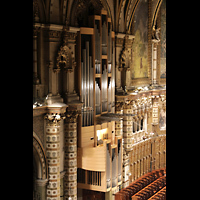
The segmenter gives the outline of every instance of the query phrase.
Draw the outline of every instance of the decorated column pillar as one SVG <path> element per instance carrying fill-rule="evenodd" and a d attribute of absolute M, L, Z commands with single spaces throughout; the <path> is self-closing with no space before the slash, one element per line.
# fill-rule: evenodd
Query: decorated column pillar
<path fill-rule="evenodd" d="M 64 114 L 67 106 L 61 107 L 54 107 L 52 106 L 48 108 L 48 112 L 45 117 L 46 121 L 46 152 L 49 170 L 49 181 L 47 185 L 47 200 L 60 200 L 60 134 L 59 136 L 60 128 L 60 123 L 61 119 L 65 119 Z"/>
<path fill-rule="evenodd" d="M 133 147 L 132 148 L 133 144 L 133 116 L 132 117 L 133 111 L 133 106 L 129 103 L 130 104 L 125 104 L 123 111 L 124 115 L 123 120 L 123 135 L 124 143 L 124 147 L 126 151 L 131 151 Z"/>
<path fill-rule="evenodd" d="M 33 30 L 33 84 L 39 84 L 39 82 L 37 70 L 37 37 L 39 30 L 39 28 L 38 27 L 34 27 Z"/>
<path fill-rule="evenodd" d="M 129 100 L 124 106 L 123 111 L 124 116 L 123 119 L 123 139 L 124 143 L 123 160 L 123 164 L 124 168 L 123 173 L 123 187 L 127 187 L 129 184 L 130 168 L 130 164 L 129 153 L 133 148 L 133 131 L 132 133 L 133 127 L 133 121 L 132 117 L 133 111 L 132 105 Z"/>
<path fill-rule="evenodd" d="M 119 120 L 121 121 L 115 121 L 115 135 L 118 136 L 123 136 L 123 120 Z M 123 102 L 116 102 L 115 110 L 116 108 L 115 113 L 118 114 L 123 114 Z"/>
<path fill-rule="evenodd" d="M 65 134 L 65 148 L 64 169 L 66 173 L 64 177 L 64 199 L 66 200 L 70 199 L 73 200 L 77 200 L 77 118 L 80 113 L 80 109 L 79 112 L 76 108 L 76 110 L 68 110 L 66 115 L 65 126 L 64 124 Z"/>
<path fill-rule="evenodd" d="M 155 29 L 154 27 L 154 33 L 152 41 L 152 85 L 157 85 L 158 81 L 156 80 L 158 80 L 157 73 L 157 46 L 160 41 L 159 36 L 159 30 L 161 29 Z"/>

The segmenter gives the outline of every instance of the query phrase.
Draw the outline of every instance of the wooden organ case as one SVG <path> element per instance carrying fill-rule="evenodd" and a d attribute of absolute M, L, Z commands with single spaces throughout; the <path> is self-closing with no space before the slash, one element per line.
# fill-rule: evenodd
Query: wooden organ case
<path fill-rule="evenodd" d="M 112 137 L 115 129 L 115 121 L 106 122 L 101 124 L 97 123 L 97 118 L 104 114 L 111 113 L 115 113 L 115 38 L 115 34 L 112 30 L 111 18 L 107 17 L 107 11 L 102 10 L 100 15 L 95 15 L 89 16 L 89 27 L 80 27 L 80 30 L 77 35 L 76 55 L 77 69 L 77 78 L 78 86 L 77 90 L 83 103 L 81 117 L 79 118 L 78 129 L 78 158 L 77 162 L 78 174 L 78 187 L 83 189 L 94 190 L 104 192 L 110 191 L 112 187 L 117 187 L 118 183 L 118 175 L 120 175 L 119 181 L 121 184 L 122 154 L 122 141 L 121 137 L 118 138 Z M 102 131 L 102 136 L 97 137 L 97 131 Z M 103 143 L 98 144 L 100 137 L 102 142 Z"/>

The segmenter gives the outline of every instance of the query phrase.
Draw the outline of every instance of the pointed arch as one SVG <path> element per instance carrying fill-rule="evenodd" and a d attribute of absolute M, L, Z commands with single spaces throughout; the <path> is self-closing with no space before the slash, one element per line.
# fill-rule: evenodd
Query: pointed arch
<path fill-rule="evenodd" d="M 48 179 L 48 166 L 46 157 L 44 149 L 42 144 L 39 138 L 35 132 L 33 130 L 33 158 L 37 167 L 37 174 L 38 178 L 42 179 L 45 180 L 43 179 Z"/>
<path fill-rule="evenodd" d="M 35 18 L 35 16 L 39 17 L 39 22 L 44 23 L 46 22 L 46 18 L 45 5 L 44 0 L 33 0 L 33 14 Z"/>
<path fill-rule="evenodd" d="M 138 5 L 140 1 L 141 0 L 136 0 L 132 8 L 129 22 L 126 24 L 128 24 L 127 29 L 129 34 L 130 32 L 130 31 L 132 24 L 133 18 Z"/>
<path fill-rule="evenodd" d="M 151 27 L 153 31 L 155 28 L 156 22 L 158 14 L 159 11 L 163 0 L 158 0 L 158 1 L 153 14 L 152 19 Z"/>
<path fill-rule="evenodd" d="M 79 26 L 78 21 L 77 23 L 77 18 L 81 18 L 82 15 L 83 17 L 87 18 L 86 15 L 87 14 L 88 14 L 90 8 L 93 7 L 94 14 L 100 14 L 100 12 L 102 8 L 108 11 L 108 17 L 112 18 L 111 19 L 112 26 L 112 30 L 114 26 L 113 22 L 113 18 L 110 6 L 107 0 L 77 0 L 75 1 L 70 1 L 68 5 L 68 7 L 66 11 L 67 12 L 66 17 L 69 22 L 70 27 L 71 26 L 75 26 L 75 27 Z"/>
<path fill-rule="evenodd" d="M 124 9 L 124 7 L 126 0 L 121 0 L 119 5 L 119 9 L 118 9 L 116 22 L 117 26 L 116 28 L 118 29 L 116 29 L 118 33 L 119 31 L 119 29 L 121 24 L 121 20 L 120 19 L 122 18 L 122 14 Z"/>

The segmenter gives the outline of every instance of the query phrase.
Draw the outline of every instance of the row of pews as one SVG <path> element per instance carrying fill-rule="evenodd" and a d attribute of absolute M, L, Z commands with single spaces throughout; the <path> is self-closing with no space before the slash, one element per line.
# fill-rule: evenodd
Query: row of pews
<path fill-rule="evenodd" d="M 148 199 L 155 200 L 157 199 L 164 200 L 166 199 L 166 168 L 161 168 L 163 169 L 155 170 L 146 174 L 130 184 L 128 187 L 124 188 L 117 193 L 115 195 L 115 200 L 144 200 Z"/>

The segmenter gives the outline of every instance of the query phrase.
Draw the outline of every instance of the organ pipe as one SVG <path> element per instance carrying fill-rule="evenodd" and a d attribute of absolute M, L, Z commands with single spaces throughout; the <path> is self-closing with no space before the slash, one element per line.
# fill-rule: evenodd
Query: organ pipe
<path fill-rule="evenodd" d="M 112 65 L 113 67 L 111 69 L 111 73 L 112 79 L 111 77 L 112 87 L 112 95 L 111 99 L 112 103 L 112 107 L 115 107 L 115 66 L 114 68 L 115 64 L 115 54 L 114 45 L 114 41 L 112 41 L 112 46 L 113 50 L 112 55 Z"/>
<path fill-rule="evenodd" d="M 116 165 L 116 158 L 117 160 L 116 156 L 115 149 L 112 149 L 112 187 L 115 187 L 117 184 L 117 180 Z"/>
<path fill-rule="evenodd" d="M 99 85 L 95 79 L 95 88 L 96 102 L 96 113 L 97 115 L 101 113 L 101 109 L 100 111 L 101 107 L 100 96 L 100 91 L 101 93 Z"/>
<path fill-rule="evenodd" d="M 82 126 L 90 126 L 94 124 L 93 115 L 93 73 L 92 60 L 92 56 L 89 55 L 90 50 L 89 52 L 90 45 L 89 41 L 86 41 L 85 44 L 85 49 L 82 49 L 82 60 L 81 65 L 82 75 L 81 79 L 82 83 L 82 94 L 81 98 L 84 103 L 82 109 Z"/>
<path fill-rule="evenodd" d="M 95 23 L 95 64 L 98 63 L 99 65 L 101 57 L 100 52 L 100 32 L 99 21 L 96 20 Z M 99 72 L 100 74 L 100 71 Z"/>
<path fill-rule="evenodd" d="M 107 75 L 106 64 L 102 63 L 102 64 L 104 67 L 104 68 L 102 76 L 102 112 L 108 111 L 107 110 L 107 80 L 108 82 L 107 77 Z"/>
<path fill-rule="evenodd" d="M 111 46 L 112 46 L 111 30 L 111 25 L 109 21 L 108 24 L 108 62 L 111 62 L 112 51 L 110 50 L 112 50 Z M 109 71 L 108 73 L 110 73 Z"/>
<path fill-rule="evenodd" d="M 108 33 L 107 28 L 106 16 L 103 15 L 102 18 L 102 55 L 107 55 L 107 37 Z"/>
<path fill-rule="evenodd" d="M 108 110 L 110 113 L 111 109 L 111 79 L 112 78 L 108 77 Z"/>
<path fill-rule="evenodd" d="M 122 169 L 121 165 L 122 159 L 122 149 L 121 144 L 118 139 L 118 182 L 122 181 L 121 180 Z"/>
<path fill-rule="evenodd" d="M 110 155 L 109 144 L 107 144 L 106 153 L 106 164 L 107 162 L 106 169 L 106 177 L 107 187 L 108 189 L 111 185 L 110 186 L 111 179 L 110 168 L 110 164 L 111 156 Z"/>
<path fill-rule="evenodd" d="M 92 39 L 93 36 L 89 34 L 81 33 L 81 77 L 81 99 L 83 103 L 82 112 L 82 126 L 89 126 L 94 124 L 94 105 L 96 109 L 96 115 L 100 115 L 103 112 L 114 112 L 113 108 L 115 103 L 115 79 L 114 54 L 114 40 L 112 40 L 112 28 L 110 20 L 108 20 L 106 15 L 101 15 L 101 20 L 94 18 L 94 36 L 95 40 Z M 91 48 L 92 46 L 96 47 L 92 50 Z M 106 55 L 102 59 L 102 55 Z M 94 66 L 92 65 L 94 60 Z M 95 68 L 93 71 L 93 67 Z"/>

